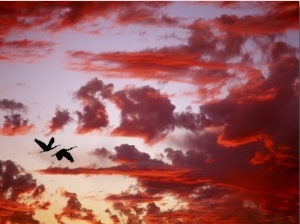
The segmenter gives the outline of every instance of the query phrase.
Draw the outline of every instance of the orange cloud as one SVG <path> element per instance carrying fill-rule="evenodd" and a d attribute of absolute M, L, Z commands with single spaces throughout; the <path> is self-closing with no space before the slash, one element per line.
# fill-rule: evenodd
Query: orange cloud
<path fill-rule="evenodd" d="M 230 150 L 217 145 L 217 133 L 205 133 L 186 140 L 194 150 L 182 151 L 169 148 L 165 150 L 166 159 L 172 164 L 167 164 L 161 160 L 153 159 L 146 153 L 138 151 L 134 146 L 125 144 L 115 148 L 115 153 L 107 153 L 103 150 L 94 156 L 108 158 L 119 165 L 103 168 L 80 167 L 75 169 L 52 167 L 37 171 L 44 174 L 61 175 L 122 175 L 136 178 L 142 191 L 138 193 L 125 192 L 108 196 L 107 200 L 113 202 L 113 207 L 117 214 L 111 211 L 110 216 L 116 224 L 122 218 L 117 215 L 120 211 L 129 221 L 133 218 L 155 223 L 158 219 L 172 222 L 179 221 L 201 221 L 206 222 L 214 217 L 215 222 L 225 221 L 222 217 L 226 216 L 233 222 L 245 222 L 245 217 L 253 216 L 253 220 L 272 220 L 277 216 L 279 220 L 286 220 L 287 215 L 297 218 L 295 210 L 297 205 L 293 195 L 298 195 L 297 184 L 299 179 L 297 171 L 298 167 L 288 166 L 283 166 L 279 156 L 276 161 L 267 157 L 263 158 L 263 163 L 254 163 L 253 155 L 258 151 L 259 142 L 237 146 Z M 162 203 L 162 196 L 167 193 L 175 196 L 185 203 L 185 207 L 179 208 L 166 212 L 157 208 L 156 203 Z M 285 206 L 280 207 L 279 202 L 283 198 L 287 201 Z M 148 214 L 144 203 L 148 203 L 149 209 Z M 283 175 L 277 176 L 280 169 Z M 275 206 L 269 203 L 279 203 Z M 277 195 L 273 192 L 282 192 Z M 268 200 L 271 196 L 273 200 Z M 240 216 L 236 214 L 246 214 Z M 290 150 L 286 148 L 281 150 Z"/>
<path fill-rule="evenodd" d="M 40 201 L 42 195 L 46 188 L 42 185 L 37 185 L 36 181 L 31 174 L 25 172 L 23 168 L 17 165 L 13 162 L 9 160 L 5 161 L 0 161 L 0 178 L 1 182 L 0 189 L 0 213 L 1 221 L 9 223 L 19 223 L 23 222 L 34 223 L 38 223 L 38 221 L 34 219 L 35 210 L 40 209 L 47 210 L 50 204 L 49 200 L 45 202 Z"/>
<path fill-rule="evenodd" d="M 91 224 L 101 224 L 102 222 L 96 218 L 96 217 L 92 210 L 90 209 L 83 208 L 77 197 L 76 193 L 72 193 L 65 191 L 61 191 L 62 196 L 67 197 L 68 199 L 66 206 L 63 208 L 61 213 L 57 214 L 54 215 L 58 223 L 62 224 L 65 223 L 61 220 L 64 218 L 67 218 L 73 221 L 78 220 L 86 221 L 87 222 Z"/>
<path fill-rule="evenodd" d="M 28 119 L 23 119 L 20 114 L 14 114 L 10 115 L 5 115 L 4 117 L 5 121 L 4 122 L 3 127 L 1 127 L 0 132 L 1 135 L 11 136 L 18 135 L 23 135 L 28 133 L 33 130 L 35 126 L 32 124 L 28 124 Z"/>

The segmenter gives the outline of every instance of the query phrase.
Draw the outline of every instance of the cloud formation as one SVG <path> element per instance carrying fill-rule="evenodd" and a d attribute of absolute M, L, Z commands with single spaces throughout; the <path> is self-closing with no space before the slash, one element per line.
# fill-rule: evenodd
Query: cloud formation
<path fill-rule="evenodd" d="M 76 131 L 78 134 L 82 134 L 97 130 L 101 130 L 101 128 L 105 127 L 109 124 L 107 112 L 105 106 L 99 98 L 106 98 L 110 96 L 113 86 L 112 84 L 105 85 L 101 80 L 95 79 L 90 80 L 87 84 L 83 86 L 76 92 L 74 96 L 81 101 L 81 103 L 83 106 L 83 112 L 76 111 L 78 118 L 78 126 Z"/>
<path fill-rule="evenodd" d="M 4 115 L 4 121 L 3 125 L 0 129 L 0 134 L 6 136 L 23 135 L 28 133 L 35 128 L 34 124 L 29 124 L 29 123 L 28 119 L 24 119 L 22 114 L 21 113 L 27 113 L 27 107 L 23 104 L 21 102 L 17 102 L 13 100 L 6 99 L 2 99 L 1 101 L 0 99 L 0 110 L 3 110 L 7 112 L 7 115 Z M 20 112 L 20 113 L 16 113 L 16 112 Z"/>
<path fill-rule="evenodd" d="M 67 28 L 76 28 L 78 25 L 90 23 L 100 18 L 114 18 L 113 15 L 118 15 L 115 22 L 124 24 L 139 23 L 144 20 L 133 20 L 131 12 L 136 11 L 143 12 L 143 19 L 152 23 L 163 22 L 167 24 L 172 24 L 174 19 L 170 18 L 165 15 L 157 15 L 156 11 L 170 3 L 162 2 L 157 3 L 155 2 L 131 2 L 126 4 L 123 2 L 70 2 L 55 2 L 53 3 L 41 2 L 34 4 L 30 2 L 16 2 L 12 3 L 2 2 L 0 6 L 1 10 L 1 18 L 3 21 L 1 25 L 1 31 L 0 35 L 4 36 L 9 34 L 13 28 L 22 30 L 27 29 L 42 29 L 52 31 L 60 31 Z M 158 18 L 155 17 L 156 14 Z"/>
<path fill-rule="evenodd" d="M 40 223 L 34 218 L 35 210 L 40 209 L 48 209 L 50 202 L 42 202 L 41 197 L 45 189 L 44 185 L 38 185 L 33 178 L 31 174 L 25 172 L 23 168 L 17 165 L 13 162 L 11 160 L 3 161 L 0 160 L 0 211 L 1 221 L 5 222 L 14 223 Z"/>
<path fill-rule="evenodd" d="M 165 157 L 172 163 L 168 164 L 158 159 L 151 159 L 147 153 L 138 151 L 133 145 L 121 145 L 115 148 L 116 153 L 108 157 L 119 165 L 103 168 L 76 168 L 72 169 L 51 167 L 38 171 L 45 174 L 83 175 L 122 175 L 136 178 L 144 193 L 125 193 L 111 195 L 105 198 L 113 203 L 114 210 L 122 213 L 121 217 L 110 210 L 110 216 L 116 223 L 126 216 L 127 220 L 143 216 L 143 219 L 153 223 L 159 219 L 171 222 L 178 220 L 184 222 L 201 220 L 205 222 L 213 220 L 217 222 L 227 221 L 238 222 L 243 222 L 245 216 L 250 216 L 255 220 L 280 220 L 284 222 L 288 216 L 297 220 L 297 199 L 298 192 L 297 184 L 299 179 L 297 171 L 298 167 L 296 163 L 292 166 L 286 166 L 270 159 L 267 163 L 253 164 L 251 160 L 255 154 L 262 146 L 260 142 L 241 145 L 229 150 L 217 144 L 218 133 L 209 133 L 203 134 L 197 134 L 186 137 L 186 141 L 192 149 L 185 152 L 169 148 L 165 149 Z M 186 204 L 179 209 L 175 208 L 168 212 L 163 211 L 155 204 L 161 201 L 161 196 L 167 193 L 173 195 L 180 201 Z M 145 205 L 146 201 L 150 209 L 148 213 Z M 152 215 L 150 207 L 157 212 Z M 286 201 L 285 206 L 279 201 Z M 279 169 L 283 175 L 278 176 Z M 141 210 L 137 215 L 137 207 Z M 299 160 L 295 156 L 295 162 Z"/>
<path fill-rule="evenodd" d="M 121 112 L 121 120 L 119 126 L 112 131 L 111 135 L 121 136 L 140 137 L 144 139 L 146 143 L 150 144 L 162 140 L 169 132 L 173 130 L 175 121 L 173 114 L 175 107 L 168 98 L 168 96 L 149 86 L 144 86 L 139 88 L 133 87 L 128 87 L 120 91 L 113 92 L 113 84 L 104 84 L 102 80 L 94 78 L 76 92 L 75 97 L 80 100 L 83 106 L 83 112 L 76 111 L 79 121 L 79 125 L 77 128 L 77 133 L 85 133 L 107 127 L 109 123 L 108 116 L 105 106 L 104 101 L 109 101 L 115 104 Z"/>
<path fill-rule="evenodd" d="M 117 128 L 113 130 L 112 134 L 114 135 L 131 136 L 135 137 L 136 136 L 144 138 L 145 142 L 149 143 L 158 141 L 165 137 L 167 133 L 173 129 L 173 125 L 174 121 L 173 112 L 175 107 L 170 101 L 167 96 L 160 93 L 160 91 L 153 88 L 149 86 L 145 86 L 140 88 L 130 88 L 118 91 L 113 95 L 112 99 L 113 101 L 121 111 L 121 123 Z"/>
<path fill-rule="evenodd" d="M 65 125 L 66 125 L 73 120 L 71 116 L 70 115 L 69 111 L 66 109 L 62 110 L 58 108 L 56 108 L 55 115 L 48 124 L 48 126 L 50 130 L 48 134 L 52 134 L 59 130 L 62 130 Z"/>
<path fill-rule="evenodd" d="M 192 93 L 195 98 L 194 105 L 200 109 L 196 112 L 190 108 L 182 112 L 175 112 L 175 106 L 167 95 L 150 86 L 127 87 L 120 90 L 114 90 L 114 84 L 106 84 L 98 78 L 92 79 L 75 92 L 74 97 L 81 102 L 82 110 L 76 111 L 78 122 L 76 134 L 83 134 L 106 129 L 109 125 L 109 116 L 105 102 L 114 103 L 120 111 L 120 122 L 111 134 L 115 136 L 140 137 L 156 151 L 156 143 L 170 136 L 172 147 L 166 147 L 159 158 L 153 158 L 151 153 L 136 147 L 133 143 L 116 146 L 113 152 L 101 146 L 88 155 L 97 158 L 102 166 L 97 165 L 73 168 L 53 166 L 37 171 L 42 174 L 55 175 L 120 175 L 137 180 L 136 192 L 129 190 L 109 195 L 104 199 L 113 205 L 106 211 L 113 223 L 299 223 L 299 58 L 297 49 L 283 41 L 285 32 L 299 29 L 299 4 L 293 2 L 263 3 L 219 2 L 214 4 L 227 8 L 256 7 L 260 9 L 259 14 L 242 16 L 225 14 L 211 19 L 196 18 L 188 24 L 179 26 L 188 32 L 186 42 L 168 47 L 146 48 L 137 52 L 122 51 L 93 52 L 79 49 L 66 51 L 70 69 L 100 73 L 111 78 L 134 78 L 164 82 L 186 82 L 198 89 Z M 132 25 L 171 26 L 178 25 L 180 19 L 169 16 L 158 10 L 170 3 L 162 2 L 133 2 L 124 4 L 119 2 L 96 2 L 90 3 L 78 2 L 60 3 L 45 3 L 14 3 L 10 9 L 6 3 L 0 3 L 4 10 L 2 36 L 8 35 L 11 28 L 7 24 L 19 29 L 40 28 L 58 32 L 68 28 L 76 28 L 102 19 L 113 18 L 112 25 Z M 64 190 L 61 194 L 69 200 L 61 212 L 55 215 L 56 221 L 63 224 L 63 219 L 100 223 L 92 210 L 84 208 L 76 194 Z M 4 115 L 5 120 L 1 133 L 8 135 L 23 133 L 33 128 L 21 114 Z M 14 213 L 13 208 L 17 208 L 21 215 L 29 214 L 28 220 L 34 223 L 32 216 L 34 209 L 30 206 L 22 206 L 12 198 L 11 191 L 5 191 L 11 202 L 1 202 L 0 207 L 6 207 L 0 214 L 6 217 Z M 62 129 L 70 120 L 68 110 L 58 110 L 50 122 L 50 133 Z M 2 46 L 25 49 L 39 46 L 46 51 L 50 45 L 28 40 L 13 41 L 1 40 Z M 25 105 L 4 98 L 0 103 L 0 109 L 8 112 L 25 110 Z M 2 175 L 6 179 L 1 186 L 4 190 L 14 178 L 1 167 Z M 33 185 L 31 196 L 36 199 L 45 191 L 44 187 Z M 50 203 L 38 203 L 35 207 L 46 208 Z M 101 159 L 110 160 L 109 165 L 103 166 Z M 165 207 L 169 197 L 175 202 Z M 180 132 L 180 140 L 176 138 L 177 134 L 174 130 Z M 6 55 L 0 55 L 3 60 Z"/>
<path fill-rule="evenodd" d="M 10 136 L 19 135 L 23 135 L 28 133 L 32 130 L 33 130 L 35 126 L 33 124 L 29 124 L 29 123 L 28 119 L 23 119 L 21 115 L 22 114 L 13 114 L 11 115 L 5 115 L 4 118 L 4 123 L 0 130 L 0 134 L 3 135 Z"/>
<path fill-rule="evenodd" d="M 82 50 L 70 50 L 66 52 L 69 59 L 69 68 L 89 72 L 100 72 L 110 77 L 116 77 L 150 79 L 161 81 L 168 81 L 185 82 L 197 85 L 199 93 L 199 101 L 215 98 L 222 93 L 220 89 L 227 90 L 234 83 L 240 83 L 242 78 L 246 80 L 250 79 L 254 76 L 262 73 L 262 67 L 256 62 L 259 60 L 266 62 L 264 53 L 268 50 L 267 48 L 273 43 L 275 37 L 288 30 L 294 30 L 298 28 L 298 11 L 299 7 L 297 3 L 287 2 L 281 2 L 266 6 L 267 10 L 258 5 L 254 6 L 262 9 L 262 13 L 256 16 L 252 15 L 243 16 L 229 15 L 225 14 L 213 19 L 196 19 L 191 23 L 184 26 L 189 31 L 190 35 L 187 39 L 187 43 L 173 46 L 149 49 L 133 52 L 121 52 L 117 51 L 111 52 L 94 52 Z M 265 23 L 261 21 L 269 21 Z"/>
<path fill-rule="evenodd" d="M 0 51 L 1 59 L 4 60 L 11 60 L 9 61 L 15 60 L 28 62 L 30 63 L 39 59 L 44 58 L 50 54 L 53 50 L 54 44 L 53 42 L 50 42 L 38 40 L 31 40 L 27 39 L 10 41 L 0 39 Z"/>
<path fill-rule="evenodd" d="M 6 99 L 2 99 L 1 101 L 0 99 L 0 109 L 3 110 L 12 112 L 16 110 L 17 111 L 22 111 L 26 112 L 27 110 L 26 106 L 20 102 L 16 102 L 13 100 Z"/>
<path fill-rule="evenodd" d="M 217 19 L 215 26 L 216 25 L 222 30 L 229 32 L 240 34 L 252 35 L 256 36 L 263 35 L 269 35 L 282 33 L 289 29 L 293 29 L 295 30 L 299 28 L 299 20 L 298 22 L 299 14 L 299 5 L 295 2 L 274 2 L 270 4 L 263 3 L 255 7 L 260 7 L 264 13 L 259 15 L 251 16 L 249 15 L 241 17 L 240 18 L 234 15 L 223 15 Z M 230 4 L 223 4 L 224 8 L 225 7 L 242 4 L 237 2 L 237 4 L 234 3 Z M 268 21 L 262 24 L 261 21 Z M 251 3 L 249 6 L 251 7 Z"/>
<path fill-rule="evenodd" d="M 82 206 L 75 193 L 68 192 L 62 189 L 61 196 L 63 196 L 69 199 L 68 200 L 66 206 L 63 208 L 61 213 L 53 215 L 59 224 L 64 224 L 63 219 L 66 218 L 72 220 L 72 221 L 81 220 L 91 224 L 99 224 L 103 223 L 101 221 L 97 219 L 95 215 L 91 209 L 87 209 L 83 207 Z"/>

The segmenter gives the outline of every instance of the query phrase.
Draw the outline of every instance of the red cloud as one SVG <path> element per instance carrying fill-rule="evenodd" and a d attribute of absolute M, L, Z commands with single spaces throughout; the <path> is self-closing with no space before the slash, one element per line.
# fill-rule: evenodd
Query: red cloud
<path fill-rule="evenodd" d="M 60 214 L 55 214 L 54 216 L 58 223 L 62 224 L 65 223 L 61 220 L 64 218 L 67 218 L 73 221 L 78 220 L 86 221 L 87 222 L 91 224 L 101 224 L 102 222 L 98 220 L 92 210 L 84 208 L 82 206 L 78 199 L 76 194 L 65 191 L 63 191 L 61 195 L 68 198 L 68 200 L 66 206 L 65 206 Z"/>
<path fill-rule="evenodd" d="M 131 77 L 149 79 L 156 79 L 164 81 L 171 81 L 192 82 L 195 73 L 192 68 L 203 68 L 221 70 L 229 68 L 230 66 L 224 63 L 216 62 L 198 61 L 199 56 L 199 52 L 192 52 L 185 46 L 179 46 L 181 47 L 164 48 L 157 50 L 146 50 L 139 52 L 120 52 L 96 53 L 81 51 L 68 51 L 67 53 L 70 58 L 76 60 L 70 63 L 70 68 L 72 69 L 93 72 L 97 72 L 102 71 L 110 76 L 125 77 Z M 182 76 L 183 72 L 186 76 Z"/>
<path fill-rule="evenodd" d="M 155 12 L 169 3 L 162 2 L 158 3 L 152 2 L 131 2 L 127 3 L 123 2 L 55 2 L 51 3 L 47 2 L 39 2 L 34 4 L 31 2 L 12 2 L 14 3 L 1 2 L 0 8 L 1 19 L 2 19 L 0 35 L 6 35 L 13 29 L 28 29 L 39 28 L 57 31 L 71 27 L 75 27 L 80 24 L 89 23 L 99 18 L 103 18 L 112 17 L 116 14 L 120 13 L 123 15 L 136 9 Z M 163 19 L 168 25 L 170 22 L 170 18 Z M 123 16 L 125 21 L 130 22 L 135 22 L 127 19 Z M 152 19 L 154 16 L 149 15 Z"/>
<path fill-rule="evenodd" d="M 299 28 L 299 4 L 296 2 L 276 2 L 269 4 L 260 4 L 260 7 L 265 11 L 265 14 L 257 15 L 249 15 L 240 17 L 233 15 L 223 15 L 216 19 L 216 25 L 222 30 L 227 31 L 238 34 L 254 35 L 254 36 L 258 35 L 275 34 L 282 33 L 289 29 L 295 29 L 295 30 Z"/>
<path fill-rule="evenodd" d="M 0 55 L 3 55 L 5 58 L 5 60 L 19 60 L 27 62 L 32 62 L 38 59 L 46 57 L 47 55 L 53 51 L 53 49 L 54 43 L 50 42 L 42 41 L 37 41 L 33 40 L 23 39 L 24 40 L 8 41 L 1 41 L 0 39 Z"/>
<path fill-rule="evenodd" d="M 47 209 L 51 202 L 44 202 L 38 201 L 45 190 L 45 187 L 42 185 L 37 185 L 36 181 L 31 174 L 25 172 L 24 169 L 12 162 L 13 161 L 7 160 L 9 161 L 0 161 L 0 178 L 1 182 L 0 189 L 0 211 L 1 221 L 11 223 L 39 223 L 33 216 L 36 209 Z"/>
<path fill-rule="evenodd" d="M 158 201 L 162 199 L 163 198 L 159 196 L 155 196 L 144 194 L 146 193 L 139 192 L 135 194 L 131 194 L 128 192 L 123 192 L 120 194 L 113 194 L 106 197 L 105 199 L 109 201 L 116 202 L 120 201 L 125 202 L 125 201 L 139 203 L 149 202 L 154 201 Z"/>
<path fill-rule="evenodd" d="M 124 10 L 120 11 L 116 21 L 119 24 L 142 24 L 146 25 L 167 26 L 171 26 L 178 25 L 179 23 L 179 19 L 170 17 L 166 15 L 156 15 L 155 10 L 154 12 L 153 8 L 149 8 L 143 7 L 144 8 L 136 7 L 129 7 Z"/>
<path fill-rule="evenodd" d="M 146 143 L 152 143 L 161 140 L 169 131 L 173 129 L 174 123 L 173 111 L 175 107 L 166 96 L 160 93 L 160 91 L 148 86 L 145 86 L 141 88 L 127 88 L 113 93 L 113 84 L 109 84 L 105 85 L 102 81 L 96 78 L 89 81 L 86 85 L 81 87 L 75 94 L 75 97 L 81 101 L 84 107 L 82 112 L 76 111 L 79 119 L 79 125 L 77 128 L 77 133 L 85 133 L 105 127 L 108 125 L 108 116 L 102 100 L 109 100 L 116 104 L 121 111 L 121 122 L 119 126 L 113 130 L 112 135 L 135 136 L 144 138 Z"/>
<path fill-rule="evenodd" d="M 94 101 L 88 105 L 85 105 L 82 112 L 77 111 L 78 119 L 79 126 L 77 127 L 76 131 L 78 134 L 82 134 L 97 130 L 99 130 L 103 127 L 106 127 L 108 124 L 108 116 L 106 112 L 105 107 L 101 102 Z"/>
<path fill-rule="evenodd" d="M 0 110 L 10 111 L 10 115 L 4 115 L 4 123 L 2 127 L 0 129 L 0 134 L 8 136 L 18 135 L 22 135 L 27 133 L 34 129 L 34 125 L 28 123 L 28 119 L 23 119 L 21 114 L 17 114 L 13 112 L 15 111 L 24 112 L 24 113 L 28 111 L 25 105 L 19 102 L 15 102 L 14 100 L 13 100 L 4 99 L 0 100 Z"/>
<path fill-rule="evenodd" d="M 113 86 L 112 84 L 105 85 L 102 81 L 96 78 L 89 81 L 86 85 L 81 87 L 75 94 L 75 97 L 80 100 L 84 107 L 82 112 L 77 111 L 79 125 L 77 128 L 76 132 L 80 134 L 86 133 L 91 131 L 98 130 L 108 125 L 108 116 L 105 107 L 103 103 L 98 100 L 100 94 L 102 98 L 106 98 L 110 96 Z"/>
<path fill-rule="evenodd" d="M 0 130 L 0 134 L 8 136 L 19 135 L 27 134 L 29 132 L 33 129 L 34 129 L 34 125 L 32 124 L 28 124 L 28 119 L 23 119 L 20 114 L 13 114 L 11 115 L 5 115 L 4 118 L 5 120 L 3 126 Z"/>
<path fill-rule="evenodd" d="M 194 150 L 190 150 L 185 153 L 179 150 L 166 149 L 165 153 L 171 164 L 169 165 L 159 160 L 151 159 L 147 153 L 139 152 L 134 146 L 124 145 L 115 148 L 116 153 L 109 156 L 112 160 L 120 165 L 104 168 L 56 168 L 52 167 L 38 172 L 46 174 L 83 175 L 123 175 L 136 178 L 140 185 L 144 190 L 143 196 L 126 193 L 108 196 L 108 200 L 114 201 L 114 209 L 122 213 L 129 220 L 137 215 L 137 210 L 146 211 L 141 203 L 147 202 L 160 201 L 158 197 L 166 193 L 172 194 L 187 204 L 188 208 L 178 209 L 168 212 L 157 211 L 157 216 L 142 212 L 144 219 L 154 223 L 155 217 L 166 221 L 170 220 L 196 221 L 208 221 L 213 215 L 215 222 L 232 220 L 232 222 L 245 222 L 245 216 L 236 215 L 241 213 L 251 216 L 256 220 L 286 220 L 287 215 L 297 219 L 297 201 L 293 199 L 299 194 L 297 186 L 299 178 L 297 170 L 299 166 L 284 166 L 269 158 L 268 163 L 254 164 L 251 159 L 258 148 L 259 144 L 253 143 L 241 146 L 237 149 L 227 150 L 217 144 L 217 133 L 196 134 L 196 136 L 185 139 Z M 111 213 L 111 217 L 116 221 L 120 219 Z M 281 200 L 287 201 L 284 206 L 279 205 Z M 266 139 L 265 145 L 270 147 L 270 143 Z M 278 178 L 278 172 L 284 173 Z M 223 220 L 224 215 L 229 217 Z M 232 214 L 233 210 L 238 212 Z"/>
<path fill-rule="evenodd" d="M 191 130 L 193 134 L 184 136 L 182 143 L 183 150 L 166 149 L 165 154 L 172 164 L 167 164 L 159 160 L 151 159 L 147 153 L 138 151 L 134 146 L 124 145 L 116 147 L 116 154 L 103 154 L 119 165 L 103 168 L 80 168 L 74 169 L 50 168 L 38 172 L 49 174 L 67 174 L 71 175 L 84 174 L 110 175 L 114 174 L 128 176 L 136 178 L 146 194 L 154 198 L 167 192 L 179 198 L 187 203 L 188 209 L 174 210 L 170 212 L 163 212 L 154 204 L 149 205 L 151 212 L 145 214 L 144 219 L 155 223 L 155 217 L 173 222 L 180 220 L 184 222 L 195 221 L 204 221 L 244 223 L 250 220 L 263 222 L 268 220 L 286 222 L 290 219 L 299 220 L 297 196 L 299 195 L 299 129 L 298 125 L 299 117 L 299 96 L 295 90 L 295 83 L 299 82 L 298 74 L 299 64 L 295 49 L 282 42 L 275 42 L 270 44 L 267 40 L 264 62 L 269 65 L 265 76 L 255 68 L 246 73 L 249 78 L 245 83 L 229 89 L 229 94 L 224 98 L 201 105 L 199 113 L 186 112 L 175 114 L 170 108 L 172 104 L 158 92 L 151 88 L 131 88 L 109 94 L 106 99 L 111 100 L 120 108 L 125 123 L 134 126 L 132 121 L 140 122 L 137 118 L 147 113 L 140 113 L 153 99 L 146 93 L 151 92 L 154 99 L 162 100 L 162 105 L 166 105 L 170 110 L 169 117 L 173 116 L 170 128 L 175 125 Z M 139 217 L 135 209 L 146 211 L 140 204 L 133 204 L 128 196 L 126 202 L 122 202 L 122 193 L 117 202 L 118 196 L 114 194 L 114 209 L 122 213 L 128 220 Z M 230 54 L 234 55 L 240 54 L 242 40 Z M 201 36 L 199 24 L 195 22 L 195 33 Z M 120 219 L 111 213 L 111 216 L 117 223 Z M 191 40 L 191 44 L 198 44 L 195 40 L 196 35 Z M 246 68 L 237 67 L 237 71 L 242 71 Z M 138 104 L 141 108 L 135 109 L 134 103 Z M 222 58 L 224 52 L 215 57 Z M 211 128 L 218 128 L 212 132 Z M 153 210 L 156 215 L 151 216 Z"/>
<path fill-rule="evenodd" d="M 169 131 L 173 129 L 174 120 L 173 113 L 175 106 L 171 104 L 170 100 L 165 96 L 159 92 L 159 91 L 148 86 L 145 86 L 141 88 L 130 88 L 116 92 L 113 96 L 112 99 L 121 110 L 121 122 L 120 126 L 115 129 L 112 134 L 114 135 L 133 136 L 138 136 L 144 138 L 145 142 L 150 143 L 161 140 Z"/>
<path fill-rule="evenodd" d="M 187 39 L 187 44 L 169 47 L 165 47 L 156 49 L 147 49 L 136 52 L 113 52 L 97 53 L 82 51 L 68 51 L 67 54 L 71 58 L 70 67 L 72 69 L 94 72 L 104 71 L 102 72 L 108 76 L 123 77 L 131 77 L 138 78 L 186 82 L 194 84 L 199 87 L 199 103 L 202 99 L 213 98 L 221 93 L 220 90 L 233 83 L 240 82 L 242 75 L 244 79 L 249 79 L 254 73 L 259 74 L 261 67 L 255 62 L 257 54 L 262 54 L 262 62 L 269 63 L 263 60 L 267 58 L 264 54 L 270 50 L 265 48 L 274 42 L 272 38 L 269 34 L 275 35 L 279 35 L 289 29 L 298 27 L 298 14 L 299 8 L 298 3 L 275 3 L 270 6 L 266 6 L 269 10 L 260 15 L 254 16 L 251 15 L 243 17 L 223 15 L 221 17 L 209 20 L 198 19 L 186 27 L 190 31 L 190 35 Z M 267 95 L 257 95 L 256 98 L 262 100 L 274 97 L 275 89 L 270 88 Z M 252 49 L 248 48 L 248 44 L 253 45 Z M 256 8 L 260 5 L 252 3 Z M 250 2 L 247 7 L 252 4 Z M 253 49 L 257 49 L 255 53 Z"/>
<path fill-rule="evenodd" d="M 262 140 L 262 135 L 267 135 L 271 137 L 277 146 L 282 145 L 296 147 L 298 137 L 299 128 L 296 124 L 299 119 L 298 115 L 299 109 L 299 96 L 295 94 L 293 86 L 298 79 L 299 62 L 292 49 L 287 57 L 288 47 L 280 41 L 279 43 L 273 43 L 270 60 L 272 64 L 269 68 L 269 75 L 266 79 L 259 77 L 254 80 L 250 80 L 244 85 L 238 88 L 233 88 L 227 98 L 222 100 L 201 106 L 201 110 L 209 117 L 220 124 L 224 125 L 224 131 L 219 137 L 218 142 L 225 146 L 236 146 L 250 142 Z M 278 54 L 280 50 L 284 53 L 282 55 Z"/>
<path fill-rule="evenodd" d="M 63 127 L 71 121 L 72 121 L 72 118 L 71 118 L 69 113 L 68 110 L 61 110 L 57 108 L 56 109 L 55 116 L 52 118 L 48 125 L 50 130 L 49 134 L 52 134 L 59 130 L 63 129 Z"/>

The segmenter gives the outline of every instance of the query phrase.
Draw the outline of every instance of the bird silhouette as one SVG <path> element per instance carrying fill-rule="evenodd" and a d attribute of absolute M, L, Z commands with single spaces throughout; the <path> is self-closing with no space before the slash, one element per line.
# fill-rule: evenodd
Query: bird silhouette
<path fill-rule="evenodd" d="M 68 149 L 62 149 L 58 151 L 58 152 L 51 156 L 56 156 L 57 159 L 60 160 L 64 157 L 70 161 L 70 162 L 74 162 L 74 160 L 72 156 L 68 151 L 78 146 L 73 146 L 75 147 L 72 147 Z"/>
<path fill-rule="evenodd" d="M 54 137 L 52 137 L 49 142 L 47 146 L 44 142 L 43 142 L 37 139 L 34 139 L 34 141 L 44 150 L 40 152 L 40 153 L 49 151 L 61 145 L 57 145 L 52 147 L 53 144 L 55 140 L 54 141 Z"/>

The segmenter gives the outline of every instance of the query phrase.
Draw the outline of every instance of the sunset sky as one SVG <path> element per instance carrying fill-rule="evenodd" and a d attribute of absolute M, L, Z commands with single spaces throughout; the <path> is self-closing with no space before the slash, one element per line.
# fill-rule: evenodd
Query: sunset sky
<path fill-rule="evenodd" d="M 182 224 L 211 223 L 250 224 L 254 223 L 285 224 L 299 223 L 299 2 L 142 2 L 0 2 L 0 190 L 0 223 L 32 223 L 151 224 L 163 223 Z M 34 142 L 35 138 L 48 143 L 51 137 L 55 138 L 55 145 L 62 145 L 48 152 L 40 153 L 40 147 Z M 51 156 L 63 148 L 68 148 L 78 146 L 70 151 L 75 161 L 71 162 L 64 158 L 60 161 Z"/>

